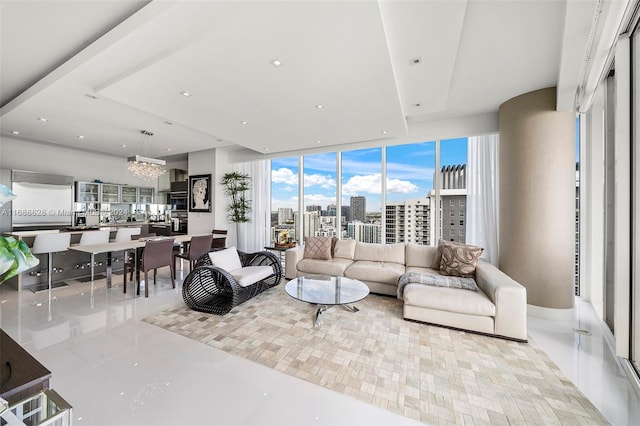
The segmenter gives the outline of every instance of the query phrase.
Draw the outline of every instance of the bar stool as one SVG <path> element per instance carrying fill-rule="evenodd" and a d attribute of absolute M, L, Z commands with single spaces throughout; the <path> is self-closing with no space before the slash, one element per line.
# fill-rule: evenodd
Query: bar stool
<path fill-rule="evenodd" d="M 99 230 L 97 231 L 89 231 L 82 233 L 80 241 L 78 245 L 82 246 L 85 245 L 108 244 L 109 240 L 110 231 L 106 230 Z M 95 254 L 91 252 L 91 261 L 90 265 L 91 277 L 91 281 L 95 280 L 94 279 L 95 265 Z"/>
<path fill-rule="evenodd" d="M 40 234 L 36 235 L 32 249 L 32 254 L 48 254 L 48 289 L 52 290 L 53 259 L 53 253 L 67 251 L 70 244 L 70 238 L 71 234 L 67 233 L 55 233 L 53 234 Z"/>

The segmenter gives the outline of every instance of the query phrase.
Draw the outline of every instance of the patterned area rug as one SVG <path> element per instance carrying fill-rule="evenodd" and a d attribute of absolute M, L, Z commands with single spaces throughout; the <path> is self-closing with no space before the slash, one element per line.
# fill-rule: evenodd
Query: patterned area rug
<path fill-rule="evenodd" d="M 352 313 L 341 307 L 334 307 L 325 312 L 322 326 L 313 328 L 314 306 L 295 300 L 284 293 L 284 285 L 280 285 L 239 306 L 223 317 L 195 312 L 181 305 L 146 318 L 146 322 L 332 390 L 349 395 L 387 410 L 430 424 L 608 424 L 599 412 L 534 342 L 520 343 L 402 320 L 402 303 L 393 297 L 371 295 L 357 304 L 360 312 Z"/>

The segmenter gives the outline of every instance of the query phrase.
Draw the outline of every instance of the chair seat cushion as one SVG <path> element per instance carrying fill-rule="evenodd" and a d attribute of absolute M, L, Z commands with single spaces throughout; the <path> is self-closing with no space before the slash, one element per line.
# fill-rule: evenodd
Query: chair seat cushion
<path fill-rule="evenodd" d="M 236 269 L 230 272 L 240 286 L 245 287 L 249 286 L 270 276 L 273 275 L 273 268 L 269 266 L 248 266 Z"/>

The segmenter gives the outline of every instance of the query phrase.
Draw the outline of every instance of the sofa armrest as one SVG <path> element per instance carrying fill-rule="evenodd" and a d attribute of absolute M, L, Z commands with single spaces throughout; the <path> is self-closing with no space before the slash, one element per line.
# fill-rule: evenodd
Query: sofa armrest
<path fill-rule="evenodd" d="M 527 340 L 527 305 L 526 288 L 511 278 L 492 264 L 483 260 L 478 263 L 476 270 L 476 280 L 479 286 L 492 301 L 496 307 L 495 322 L 495 334 L 521 340 Z"/>
<path fill-rule="evenodd" d="M 296 246 L 285 251 L 285 278 L 289 279 L 293 279 L 297 277 L 297 263 L 304 258 L 304 246 Z"/>

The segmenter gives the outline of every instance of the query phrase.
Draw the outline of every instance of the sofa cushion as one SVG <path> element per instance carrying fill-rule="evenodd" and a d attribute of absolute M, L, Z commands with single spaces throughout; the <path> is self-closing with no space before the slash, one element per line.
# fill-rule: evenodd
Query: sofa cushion
<path fill-rule="evenodd" d="M 237 269 L 241 268 L 242 266 L 236 247 L 230 247 L 225 249 L 209 252 L 209 256 L 213 267 L 217 267 L 226 271 L 230 272 Z"/>
<path fill-rule="evenodd" d="M 346 268 L 354 262 L 348 259 L 336 258 L 329 260 L 309 259 L 305 258 L 297 263 L 297 275 L 306 274 L 331 275 L 334 276 L 343 276 Z"/>
<path fill-rule="evenodd" d="M 363 281 L 378 282 L 396 286 L 399 276 L 405 273 L 405 267 L 403 264 L 388 262 L 366 261 L 356 261 L 345 270 L 344 275 L 349 278 L 357 279 Z"/>
<path fill-rule="evenodd" d="M 387 244 L 381 244 L 357 242 L 356 244 L 354 260 L 359 261 L 374 261 L 395 263 L 404 265 L 405 261 L 405 243 Z"/>
<path fill-rule="evenodd" d="M 440 265 L 442 256 L 442 248 L 445 242 L 443 239 L 439 239 L 436 252 L 434 255 L 433 260 L 431 265 L 431 269 L 433 269 L 437 271 L 440 269 Z"/>
<path fill-rule="evenodd" d="M 356 243 L 356 241 L 351 239 L 344 240 L 337 240 L 335 244 L 334 250 L 333 257 L 338 258 L 348 259 L 352 260 L 354 258 Z"/>
<path fill-rule="evenodd" d="M 417 243 L 407 243 L 405 249 L 406 267 L 418 267 L 431 268 L 435 257 L 437 253 L 437 248 L 432 246 L 416 244 Z"/>
<path fill-rule="evenodd" d="M 304 248 L 304 258 L 317 259 L 327 260 L 331 259 L 331 237 L 309 237 L 305 239 Z"/>
<path fill-rule="evenodd" d="M 269 266 L 247 266 L 231 271 L 231 275 L 232 275 L 241 287 L 246 287 L 273 275 L 273 268 Z"/>
<path fill-rule="evenodd" d="M 444 275 L 463 277 L 474 277 L 477 263 L 484 249 L 480 247 L 450 242 L 446 242 L 442 247 L 442 256 L 440 266 L 440 273 Z"/>
<path fill-rule="evenodd" d="M 439 287 L 411 283 L 405 286 L 403 297 L 404 303 L 418 307 L 422 307 L 472 315 L 491 316 L 495 316 L 495 306 L 480 288 L 477 292 L 453 288 Z"/>

